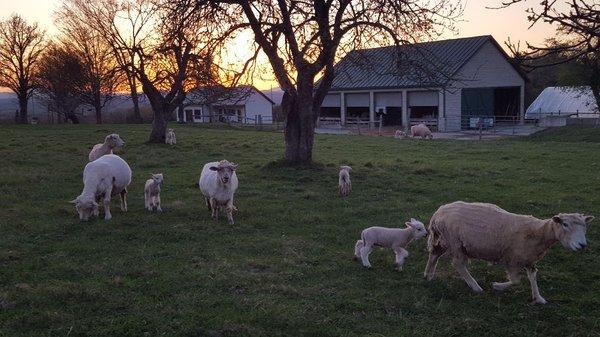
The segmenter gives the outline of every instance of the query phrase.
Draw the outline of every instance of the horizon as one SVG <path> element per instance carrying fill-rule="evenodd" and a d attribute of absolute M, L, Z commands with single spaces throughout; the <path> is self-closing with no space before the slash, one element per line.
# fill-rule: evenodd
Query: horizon
<path fill-rule="evenodd" d="M 542 22 L 530 29 L 525 9 L 529 7 L 526 3 L 519 3 L 505 9 L 487 9 L 500 4 L 500 0 L 471 1 L 467 0 L 463 2 L 464 8 L 463 17 L 455 24 L 457 32 L 446 30 L 437 40 L 471 37 L 475 36 L 490 35 L 507 51 L 505 44 L 508 38 L 514 43 L 519 42 L 523 43 L 540 44 L 556 34 L 553 26 Z M 53 21 L 54 12 L 61 0 L 48 0 L 44 1 L 34 0 L 22 0 L 18 2 L 6 0 L 0 0 L 0 19 L 4 20 L 12 14 L 19 14 L 29 23 L 38 22 L 40 26 L 45 29 L 50 36 L 54 36 L 58 33 Z M 250 84 L 262 91 L 280 87 L 275 80 L 273 75 L 269 73 L 262 74 Z M 270 65 L 264 61 L 260 64 L 270 70 Z M 244 59 L 245 55 L 235 55 L 235 59 Z M 11 92 L 6 88 L 0 88 L 0 92 Z M 246 36 L 240 40 L 251 40 L 251 36 Z M 243 52 L 244 48 L 236 49 Z"/>

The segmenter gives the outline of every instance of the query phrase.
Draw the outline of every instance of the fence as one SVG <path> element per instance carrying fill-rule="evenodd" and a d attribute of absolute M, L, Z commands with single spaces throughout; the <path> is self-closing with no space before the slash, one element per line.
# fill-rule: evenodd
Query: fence
<path fill-rule="evenodd" d="M 267 129 L 278 130 L 283 129 L 284 123 L 282 122 L 276 121 L 270 116 L 257 115 L 251 118 L 249 117 L 244 117 L 233 115 L 218 114 L 204 115 L 194 119 L 200 124 L 225 124 L 232 127 L 241 128 L 250 127 L 260 129 Z"/>

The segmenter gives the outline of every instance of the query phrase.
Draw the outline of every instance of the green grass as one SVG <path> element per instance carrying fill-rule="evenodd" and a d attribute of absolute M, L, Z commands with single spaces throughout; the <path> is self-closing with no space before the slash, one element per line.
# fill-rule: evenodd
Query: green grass
<path fill-rule="evenodd" d="M 592 225 L 588 233 L 589 247 L 584 253 L 570 253 L 556 245 L 539 264 L 539 286 L 548 306 L 531 305 L 528 281 L 499 295 L 490 291 L 490 282 L 505 279 L 502 269 L 474 261 L 469 268 L 486 292 L 473 294 L 445 259 L 441 259 L 436 280 L 429 283 L 421 278 L 426 260 L 425 240 L 416 242 L 407 248 L 411 253 L 402 272 L 393 270 L 393 252 L 379 249 L 371 254 L 372 270 L 366 270 L 350 259 L 361 229 L 371 225 L 400 226 L 411 216 L 426 222 L 439 205 L 456 200 L 494 202 L 511 211 L 547 217 L 559 212 L 582 212 L 600 216 L 600 129 L 562 129 L 522 139 L 477 142 L 461 141 L 423 141 L 361 136 L 316 136 L 314 167 L 297 169 L 273 163 L 282 156 L 282 133 L 245 131 L 175 126 L 179 143 L 173 147 L 144 144 L 150 127 L 125 125 L 85 126 L 39 126 L 0 126 L 0 336 L 282 336 L 286 335 L 365 336 L 587 336 L 600 335 L 600 223 Z M 129 213 L 123 214 L 114 201 L 112 221 L 79 222 L 69 201 L 82 192 L 81 172 L 87 161 L 88 149 L 113 130 L 127 141 L 122 156 L 133 168 L 134 178 L 129 190 Z M 203 163 L 225 158 L 239 164 L 236 225 L 211 220 L 196 185 Z M 151 172 L 164 172 L 163 214 L 150 214 L 143 209 L 143 183 Z M 353 166 L 353 193 L 345 200 L 337 196 L 337 168 L 341 163 Z M 583 131 L 590 142 L 573 142 Z"/>

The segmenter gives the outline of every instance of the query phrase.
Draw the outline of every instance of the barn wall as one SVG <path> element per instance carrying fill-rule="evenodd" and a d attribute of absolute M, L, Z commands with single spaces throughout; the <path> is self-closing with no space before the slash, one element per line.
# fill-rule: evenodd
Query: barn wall
<path fill-rule="evenodd" d="M 253 91 L 252 95 L 249 96 L 245 104 L 245 109 L 246 117 L 253 119 L 258 115 L 262 115 L 263 123 L 268 124 L 272 123 L 273 119 L 273 112 L 272 114 L 273 105 L 264 96 L 257 92 Z"/>

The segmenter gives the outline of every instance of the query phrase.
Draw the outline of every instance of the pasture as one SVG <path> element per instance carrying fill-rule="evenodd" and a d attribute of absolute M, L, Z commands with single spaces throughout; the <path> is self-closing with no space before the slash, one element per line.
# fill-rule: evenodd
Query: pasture
<path fill-rule="evenodd" d="M 478 142 L 443 140 L 425 141 L 359 136 L 316 136 L 314 167 L 288 168 L 277 161 L 283 151 L 282 133 L 215 129 L 175 125 L 178 143 L 174 146 L 145 144 L 149 125 L 82 125 L 38 126 L 0 126 L 0 336 L 418 336 L 598 336 L 600 331 L 600 129 L 562 129 L 525 138 Z M 425 240 L 412 242 L 403 272 L 395 271 L 391 250 L 375 250 L 371 255 L 371 271 L 351 260 L 354 244 L 363 228 L 374 225 L 401 226 L 412 216 L 426 223 L 439 205 L 456 200 L 493 202 L 508 210 L 547 218 L 559 212 L 583 212 L 598 217 L 588 231 L 588 250 L 572 254 L 556 244 L 539 264 L 538 280 L 542 295 L 550 302 L 546 306 L 532 305 L 528 280 L 504 293 L 492 293 L 491 282 L 505 279 L 502 269 L 473 261 L 470 270 L 484 289 L 484 294 L 473 294 L 446 259 L 441 259 L 436 280 L 427 283 L 422 276 L 427 257 Z M 129 191 L 129 212 L 124 214 L 113 200 L 113 220 L 80 222 L 68 201 L 79 195 L 83 186 L 81 176 L 90 147 L 112 132 L 118 132 L 127 144 L 119 154 L 130 164 L 134 176 Z M 225 158 L 238 164 L 240 187 L 236 195 L 236 225 L 229 225 L 223 215 L 218 223 L 211 219 L 196 186 L 203 163 Z M 164 172 L 165 180 L 162 194 L 164 214 L 151 214 L 144 209 L 143 184 L 152 172 Z M 352 165 L 353 193 L 344 199 L 337 196 L 337 172 L 340 164 Z M 582 134 L 587 142 L 574 142 Z"/>

